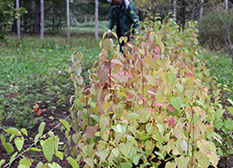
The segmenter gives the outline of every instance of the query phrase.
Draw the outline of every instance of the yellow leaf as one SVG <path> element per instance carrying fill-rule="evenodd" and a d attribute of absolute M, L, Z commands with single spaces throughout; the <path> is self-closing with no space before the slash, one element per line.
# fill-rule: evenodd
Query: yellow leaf
<path fill-rule="evenodd" d="M 173 162 L 167 162 L 165 168 L 176 168 L 176 164 Z"/>
<path fill-rule="evenodd" d="M 201 156 L 198 160 L 198 162 L 201 167 L 202 168 L 208 168 L 208 167 L 210 164 L 209 158 L 205 155 L 201 155 Z"/>
<path fill-rule="evenodd" d="M 162 42 L 159 43 L 160 50 L 161 48 L 162 53 L 164 53 L 165 49 L 164 43 Z"/>
<path fill-rule="evenodd" d="M 208 142 L 203 139 L 199 141 L 198 140 L 197 145 L 200 151 L 203 155 L 207 155 L 207 154 L 209 151 L 209 146 Z"/>
<path fill-rule="evenodd" d="M 110 104 L 108 102 L 104 104 L 103 107 L 104 112 L 106 113 L 108 109 L 110 106 Z"/>
<path fill-rule="evenodd" d="M 125 55 L 127 56 L 133 60 L 134 61 L 135 61 L 135 57 L 134 56 L 129 54 L 130 55 Z"/>
<path fill-rule="evenodd" d="M 177 164 L 178 168 L 187 168 L 188 167 L 189 159 L 189 158 L 182 156 L 180 157 L 175 159 L 175 160 Z"/>
<path fill-rule="evenodd" d="M 212 153 L 207 154 L 207 156 L 214 167 L 217 167 L 218 161 L 219 159 L 216 153 L 214 152 L 210 152 Z"/>

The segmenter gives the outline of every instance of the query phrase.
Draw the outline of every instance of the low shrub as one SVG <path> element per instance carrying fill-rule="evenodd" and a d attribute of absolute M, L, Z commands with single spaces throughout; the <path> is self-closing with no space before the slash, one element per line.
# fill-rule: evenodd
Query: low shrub
<path fill-rule="evenodd" d="M 119 52 L 119 47 L 115 46 L 112 39 L 105 39 L 106 34 L 103 35 L 103 40 L 99 43 L 103 47 L 98 60 L 89 71 L 90 86 L 86 85 L 82 76 L 82 53 L 77 53 L 71 57 L 73 63 L 69 70 L 75 86 L 75 94 L 69 99 L 72 105 L 70 109 L 71 121 L 59 120 L 64 125 L 61 129 L 64 133 L 67 141 L 61 153 L 59 149 L 59 137 L 50 132 L 44 140 L 43 134 L 45 123 L 41 123 L 34 141 L 36 143 L 40 141 L 41 148 L 33 148 L 32 150 L 42 153 L 46 160 L 46 163 L 38 162 L 37 167 L 50 166 L 61 167 L 56 160 L 63 160 L 66 155 L 66 161 L 74 167 L 120 167 L 124 168 L 139 167 L 163 167 L 167 168 L 184 167 L 217 167 L 219 158 L 215 143 L 221 143 L 221 136 L 214 131 L 214 126 L 221 124 L 224 109 L 219 104 L 218 91 L 209 94 L 212 79 L 207 68 L 198 60 L 198 56 L 202 54 L 202 50 L 198 45 L 195 23 L 189 22 L 186 29 L 182 32 L 172 19 L 168 19 L 164 22 L 143 22 L 143 29 L 139 29 L 139 35 L 132 37 L 132 42 L 126 44 L 123 54 Z M 24 138 L 18 138 L 26 133 L 24 129 L 19 130 L 10 128 L 5 132 L 12 135 L 10 140 L 15 139 L 15 146 L 21 150 L 22 140 L 24 143 Z M 13 146 L 1 135 L 1 141 L 5 149 L 11 153 L 14 153 Z M 19 161 L 19 165 L 31 166 L 33 161 L 31 157 L 24 157 Z M 10 164 L 18 153 L 16 151 L 10 158 Z M 227 130 L 231 124 L 231 120 L 227 120 Z M 1 160 L 0 165 L 4 164 L 5 160 Z M 214 100 L 210 101 L 214 95 Z M 128 40 L 124 38 L 120 40 Z"/>
<path fill-rule="evenodd" d="M 195 23 L 189 22 L 186 30 L 180 32 L 179 28 L 173 20 L 169 19 L 162 24 L 159 22 L 143 24 L 144 29 L 140 31 L 140 35 L 135 37 L 132 43 L 127 43 L 124 49 L 123 55 L 114 47 L 112 39 L 105 39 L 105 34 L 101 43 L 104 49 L 101 51 L 98 66 L 93 65 L 90 71 L 90 87 L 86 87 L 81 76 L 82 68 L 81 62 L 83 57 L 81 53 L 77 54 L 77 57 L 73 57 L 73 64 L 71 69 L 75 72 L 71 75 L 76 87 L 75 97 L 73 105 L 71 109 L 72 123 L 72 128 L 77 132 L 67 137 L 68 144 L 71 144 L 71 138 L 76 145 L 69 151 L 73 157 L 85 167 L 135 167 L 139 166 L 146 167 L 207 167 L 211 165 L 215 167 L 218 163 L 218 158 L 215 145 L 213 141 L 215 137 L 214 126 L 217 106 L 210 102 L 209 85 L 211 78 L 207 69 L 201 64 L 197 58 L 201 50 L 198 45 Z"/>

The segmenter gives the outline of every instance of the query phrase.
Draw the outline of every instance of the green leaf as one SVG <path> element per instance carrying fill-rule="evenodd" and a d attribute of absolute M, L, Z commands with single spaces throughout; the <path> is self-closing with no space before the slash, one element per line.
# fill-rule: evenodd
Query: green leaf
<path fill-rule="evenodd" d="M 6 153 L 10 153 L 14 152 L 14 147 L 9 143 L 3 143 L 3 145 L 4 149 L 8 152 Z"/>
<path fill-rule="evenodd" d="M 177 79 L 175 74 L 173 73 L 169 73 L 168 78 L 170 82 L 170 83 L 174 83 L 176 79 Z"/>
<path fill-rule="evenodd" d="M 54 162 L 51 164 L 49 162 L 48 167 L 51 168 L 62 168 L 58 163 Z"/>
<path fill-rule="evenodd" d="M 99 123 L 100 123 L 100 128 L 102 131 L 106 129 L 106 127 L 109 123 L 109 117 L 105 116 L 101 116 Z"/>
<path fill-rule="evenodd" d="M 41 149 L 33 147 L 28 150 L 33 151 L 35 151 L 40 152 L 41 150 Z"/>
<path fill-rule="evenodd" d="M 232 131 L 233 129 L 233 120 L 231 120 L 228 118 L 229 119 L 224 121 L 224 126 L 230 131 Z"/>
<path fill-rule="evenodd" d="M 138 165 L 141 155 L 136 155 L 138 156 L 134 157 L 133 162 L 135 165 Z"/>
<path fill-rule="evenodd" d="M 130 162 L 126 162 L 124 163 L 120 163 L 120 168 L 132 168 L 132 164 Z"/>
<path fill-rule="evenodd" d="M 32 164 L 32 160 L 31 160 L 28 158 L 25 157 L 23 158 L 19 161 L 19 165 L 23 165 L 27 167 L 30 167 Z"/>
<path fill-rule="evenodd" d="M 113 148 L 112 151 L 116 158 L 117 156 L 118 158 L 118 156 L 120 153 L 119 149 L 117 148 Z"/>
<path fill-rule="evenodd" d="M 13 162 L 15 158 L 18 154 L 18 152 L 15 152 L 11 157 L 9 163 L 9 165 L 11 165 Z M 9 167 L 10 167 L 11 166 L 9 166 Z"/>
<path fill-rule="evenodd" d="M 57 157 L 60 157 L 58 158 L 62 161 L 64 157 L 63 153 L 59 151 L 55 154 Z"/>
<path fill-rule="evenodd" d="M 214 123 L 215 128 L 218 130 L 223 126 L 223 122 L 222 121 L 218 121 Z"/>
<path fill-rule="evenodd" d="M 171 103 L 174 108 L 179 111 L 183 103 L 183 101 L 181 97 L 178 97 L 174 98 L 176 97 L 171 97 Z"/>
<path fill-rule="evenodd" d="M 160 153 L 156 151 L 154 153 L 162 158 L 162 160 L 164 160 L 164 156 Z"/>
<path fill-rule="evenodd" d="M 24 137 L 19 138 L 18 136 L 17 138 L 15 138 L 14 142 L 19 152 L 21 150 L 24 144 Z"/>
<path fill-rule="evenodd" d="M 69 123 L 65 120 L 61 119 L 60 122 L 64 125 L 68 132 L 70 132 L 70 127 Z"/>
<path fill-rule="evenodd" d="M 232 104 L 230 105 L 233 105 L 233 100 L 231 99 L 227 99 L 228 102 Z"/>
<path fill-rule="evenodd" d="M 15 128 L 8 128 L 6 131 L 7 133 L 18 136 L 22 136 L 21 132 L 17 129 Z"/>
<path fill-rule="evenodd" d="M 47 140 L 47 141 L 44 142 L 42 146 L 43 152 L 44 155 L 49 162 L 52 160 L 54 152 L 54 144 Z"/>
<path fill-rule="evenodd" d="M 92 168 L 94 167 L 93 159 L 87 158 L 83 160 L 85 161 L 83 162 L 85 162 Z"/>
<path fill-rule="evenodd" d="M 137 120 L 139 117 L 140 116 L 136 113 L 130 113 L 128 116 L 129 120 L 132 121 Z"/>
<path fill-rule="evenodd" d="M 122 133 L 122 128 L 120 124 L 117 124 L 116 128 L 119 133 Z"/>
<path fill-rule="evenodd" d="M 41 123 L 38 130 L 39 133 L 38 134 L 40 138 L 43 134 L 44 129 L 45 125 L 45 122 L 41 122 Z"/>
<path fill-rule="evenodd" d="M 4 135 L 1 134 L 1 139 L 2 143 L 5 143 L 6 141 L 6 137 L 5 139 Z"/>
<path fill-rule="evenodd" d="M 91 115 L 89 116 L 97 122 L 99 122 L 100 118 L 99 116 L 95 115 Z"/>
<path fill-rule="evenodd" d="M 125 145 L 125 143 L 121 143 L 119 146 L 120 151 L 124 156 L 128 158 L 129 153 L 131 149 L 131 145 L 132 146 L 130 143 L 126 143 Z"/>
<path fill-rule="evenodd" d="M 138 116 L 139 114 L 139 119 L 142 123 L 146 123 L 149 119 L 151 112 L 152 111 L 148 108 L 144 108 L 146 109 L 139 109 L 137 112 Z"/>
<path fill-rule="evenodd" d="M 225 110 L 223 109 L 217 109 L 216 114 L 216 119 L 219 120 L 221 119 Z"/>
<path fill-rule="evenodd" d="M 180 144 L 183 151 L 187 152 L 188 150 L 188 146 L 187 142 L 183 139 L 181 142 L 181 144 Z"/>
<path fill-rule="evenodd" d="M 164 128 L 163 127 L 161 124 L 156 124 L 156 125 L 158 128 L 160 133 L 163 135 Z"/>
<path fill-rule="evenodd" d="M 34 141 L 35 145 L 40 137 L 40 135 L 38 133 L 35 137 Z"/>
<path fill-rule="evenodd" d="M 105 151 L 97 151 L 99 152 L 95 152 L 98 157 L 100 157 L 101 161 L 103 161 L 104 162 L 107 156 L 107 152 Z"/>
<path fill-rule="evenodd" d="M 41 162 L 39 162 L 36 167 L 37 168 L 42 168 L 44 164 Z"/>
<path fill-rule="evenodd" d="M 182 85 L 178 83 L 177 82 L 176 86 L 181 93 L 183 93 L 183 85 Z"/>
<path fill-rule="evenodd" d="M 1 159 L 3 160 L 0 160 L 0 166 L 1 168 L 4 163 L 5 163 L 5 159 Z"/>
<path fill-rule="evenodd" d="M 232 115 L 233 115 L 233 107 L 227 107 L 227 108 Z"/>
<path fill-rule="evenodd" d="M 114 104 L 112 108 L 113 109 L 113 113 L 116 114 L 117 114 L 118 117 L 121 117 L 123 112 L 123 110 L 124 108 L 122 104 L 118 104 L 116 105 Z"/>
<path fill-rule="evenodd" d="M 22 127 L 21 131 L 24 135 L 28 136 L 27 130 L 23 128 Z"/>

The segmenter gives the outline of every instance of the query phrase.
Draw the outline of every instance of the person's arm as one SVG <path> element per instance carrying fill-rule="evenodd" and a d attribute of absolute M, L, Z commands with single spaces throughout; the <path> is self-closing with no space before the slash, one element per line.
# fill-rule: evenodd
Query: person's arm
<path fill-rule="evenodd" d="M 129 9 L 129 16 L 132 21 L 134 25 L 133 24 L 133 28 L 138 28 L 140 23 L 138 15 L 136 14 L 136 10 L 134 5 L 131 3 L 129 6 L 128 11 Z"/>
<path fill-rule="evenodd" d="M 114 9 L 112 6 L 109 13 L 109 22 L 108 29 L 108 33 L 112 33 L 111 32 L 115 24 L 114 10 Z"/>

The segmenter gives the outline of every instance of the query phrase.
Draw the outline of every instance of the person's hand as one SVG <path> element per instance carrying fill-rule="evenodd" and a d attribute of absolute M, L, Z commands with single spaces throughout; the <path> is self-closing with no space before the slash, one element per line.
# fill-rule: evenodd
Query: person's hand
<path fill-rule="evenodd" d="M 111 36 L 111 32 L 113 32 L 109 29 L 108 28 L 107 34 L 110 38 Z"/>

